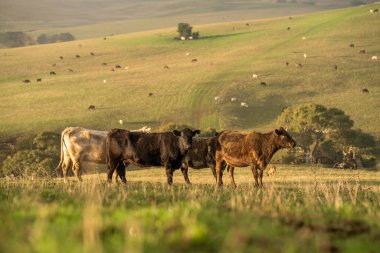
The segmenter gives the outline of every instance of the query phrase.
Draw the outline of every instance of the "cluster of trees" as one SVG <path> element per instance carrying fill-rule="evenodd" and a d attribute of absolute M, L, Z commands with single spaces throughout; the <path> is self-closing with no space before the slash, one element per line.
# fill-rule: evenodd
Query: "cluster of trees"
<path fill-rule="evenodd" d="M 282 162 L 289 163 L 320 163 L 330 165 L 341 163 L 344 159 L 344 152 L 354 149 L 361 166 L 366 167 L 370 167 L 375 166 L 376 160 L 375 158 L 378 151 L 375 138 L 371 135 L 362 131 L 363 130 L 353 128 L 354 121 L 341 110 L 336 108 L 328 108 L 320 104 L 307 103 L 286 108 L 277 119 L 277 124 L 282 125 L 287 128 L 289 132 L 297 141 L 299 148 L 291 150 L 281 157 Z"/>
<path fill-rule="evenodd" d="M 37 42 L 40 44 L 54 43 L 66 41 L 71 41 L 75 40 L 74 36 L 72 34 L 68 33 L 62 33 L 58 34 L 51 34 L 53 35 L 40 34 L 37 38 Z"/>
<path fill-rule="evenodd" d="M 190 39 L 199 39 L 200 36 L 198 31 L 196 32 L 192 32 L 193 27 L 191 26 L 187 23 L 179 23 L 178 26 L 177 31 L 179 35 L 179 38 Z"/>
<path fill-rule="evenodd" d="M 23 140 L 16 145 L 13 154 L 7 156 L 1 165 L 0 176 L 2 177 L 6 176 L 17 177 L 38 177 L 55 176 L 56 174 L 55 168 L 58 164 L 60 159 L 60 134 L 49 132 L 44 132 L 34 136 Z"/>
<path fill-rule="evenodd" d="M 42 34 L 38 36 L 36 41 L 31 38 L 30 36 L 23 32 L 2 32 L 4 33 L 0 33 L 0 48 L 3 47 L 10 47 L 10 48 L 27 46 L 30 45 L 41 44 L 52 43 L 75 40 L 74 36 L 72 34 L 68 33 L 53 34 L 51 35 Z"/>

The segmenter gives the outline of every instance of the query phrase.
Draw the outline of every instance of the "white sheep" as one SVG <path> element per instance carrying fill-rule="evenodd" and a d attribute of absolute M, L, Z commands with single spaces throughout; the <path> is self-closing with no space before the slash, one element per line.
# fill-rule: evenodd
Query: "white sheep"
<path fill-rule="evenodd" d="M 252 78 L 254 79 L 258 78 L 258 75 L 256 74 L 252 74 Z"/>
<path fill-rule="evenodd" d="M 303 56 L 304 58 L 305 60 L 307 58 L 307 54 L 305 52 Z"/>
<path fill-rule="evenodd" d="M 303 35 L 302 40 L 306 40 L 306 37 L 304 36 Z"/>
<path fill-rule="evenodd" d="M 123 120 L 120 119 L 119 122 L 119 123 L 122 127 L 123 123 Z"/>
<path fill-rule="evenodd" d="M 232 97 L 231 100 L 231 102 L 233 102 L 237 100 L 237 98 L 236 97 Z"/>
<path fill-rule="evenodd" d="M 179 38 L 183 41 L 187 39 L 183 36 L 182 36 Z"/>
<path fill-rule="evenodd" d="M 244 107 L 248 108 L 248 104 L 245 102 L 241 102 L 240 106 L 243 107 Z"/>
<path fill-rule="evenodd" d="M 371 59 L 377 61 L 378 60 L 378 56 L 372 56 Z"/>
<path fill-rule="evenodd" d="M 103 81 L 104 85 L 107 81 L 105 78 Z"/>

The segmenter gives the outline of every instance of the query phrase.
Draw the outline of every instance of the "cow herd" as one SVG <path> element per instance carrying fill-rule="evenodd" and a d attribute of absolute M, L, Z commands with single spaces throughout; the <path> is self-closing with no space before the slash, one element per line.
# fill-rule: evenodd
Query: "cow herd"
<path fill-rule="evenodd" d="M 68 127 L 61 132 L 61 158 L 57 170 L 62 166 L 64 181 L 66 181 L 69 167 L 71 167 L 77 177 L 81 181 L 81 169 L 83 161 L 107 165 L 107 178 L 110 183 L 115 170 L 121 180 L 126 184 L 126 167 L 131 164 L 141 167 L 165 167 L 168 185 L 172 185 L 174 171 L 180 169 L 187 184 L 191 184 L 188 175 L 188 166 L 197 169 L 210 167 L 218 187 L 223 185 L 222 176 L 226 168 L 230 175 L 232 184 L 236 187 L 234 179 L 234 167 L 251 167 L 256 188 L 263 185 L 262 180 L 264 171 L 275 153 L 279 150 L 285 148 L 292 148 L 296 146 L 296 142 L 283 127 L 267 133 L 263 133 L 252 131 L 248 132 L 224 131 L 216 134 L 212 137 L 198 137 L 201 131 L 187 128 L 180 131 L 176 130 L 169 132 L 148 132 L 146 127 L 136 130 L 113 129 L 109 131 L 100 131 L 87 129 L 79 127 Z"/>

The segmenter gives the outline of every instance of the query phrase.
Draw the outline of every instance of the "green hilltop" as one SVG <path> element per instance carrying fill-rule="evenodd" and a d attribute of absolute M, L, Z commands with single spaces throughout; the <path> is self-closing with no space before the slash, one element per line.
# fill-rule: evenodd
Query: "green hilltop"
<path fill-rule="evenodd" d="M 200 31 L 201 39 L 189 41 L 175 40 L 176 28 L 158 30 L 69 42 L 12 49 L 0 49 L 0 137 L 4 138 L 43 131 L 58 131 L 68 126 L 80 126 L 96 129 L 107 129 L 120 127 L 119 120 L 123 120 L 125 128 L 136 128 L 146 125 L 156 128 L 163 123 L 172 122 L 191 125 L 203 129 L 210 127 L 221 129 L 249 129 L 266 130 L 275 127 L 275 120 L 284 107 L 305 102 L 313 102 L 342 109 L 354 120 L 355 126 L 380 137 L 379 100 L 380 61 L 371 60 L 372 55 L 380 57 L 380 13 L 370 13 L 369 9 L 380 8 L 379 4 L 368 5 L 307 15 L 260 20 L 197 26 L 193 30 Z M 31 79 L 31 84 L 23 84 L 23 79 Z M 95 105 L 97 110 L 88 110 L 88 105 Z M 241 107 L 241 102 L 245 102 L 249 107 Z M 259 78 L 253 79 L 252 74 L 257 74 Z M 361 92 L 366 87 L 370 93 Z M 36 78 L 42 78 L 42 82 L 36 82 Z M 57 75 L 48 75 L 53 70 Z M 363 49 L 367 53 L 358 53 Z"/>

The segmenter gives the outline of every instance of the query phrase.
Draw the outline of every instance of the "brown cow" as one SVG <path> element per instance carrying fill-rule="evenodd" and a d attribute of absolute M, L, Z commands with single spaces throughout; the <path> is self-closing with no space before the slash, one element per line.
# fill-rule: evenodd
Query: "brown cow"
<path fill-rule="evenodd" d="M 272 157 L 279 149 L 286 148 L 292 148 L 296 146 L 296 142 L 283 127 L 282 127 L 271 132 L 265 133 L 253 132 L 244 133 L 228 131 L 229 132 L 224 132 L 218 136 L 218 145 L 216 148 L 216 155 L 215 153 L 216 163 L 217 187 L 222 186 L 222 169 L 221 169 L 223 160 L 230 166 L 229 170 L 233 186 L 235 184 L 233 175 L 234 167 L 245 167 L 250 166 L 255 180 L 255 186 L 258 187 L 263 185 L 262 180 L 263 173 L 267 165 L 270 161 Z M 258 180 L 260 176 L 260 185 Z"/>

